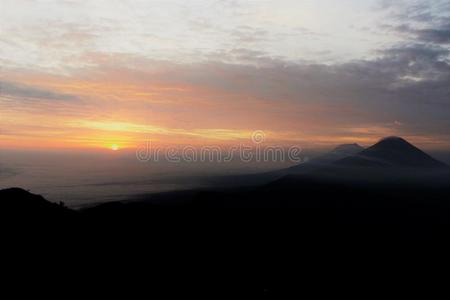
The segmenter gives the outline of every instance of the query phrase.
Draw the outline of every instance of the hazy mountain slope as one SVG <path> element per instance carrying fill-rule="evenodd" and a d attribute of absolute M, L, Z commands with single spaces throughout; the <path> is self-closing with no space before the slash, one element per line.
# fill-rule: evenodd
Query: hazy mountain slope
<path fill-rule="evenodd" d="M 306 162 L 284 169 L 268 172 L 257 174 L 253 174 L 208 178 L 208 181 L 215 185 L 226 186 L 226 187 L 243 186 L 254 186 L 268 183 L 281 178 L 284 176 L 291 174 L 302 174 L 309 173 L 320 168 L 327 166 L 338 160 L 355 154 L 360 152 L 365 149 L 356 143 L 354 144 L 344 144 L 338 146 L 331 151 L 325 154 Z"/>
<path fill-rule="evenodd" d="M 355 143 L 353 144 L 346 144 L 340 145 L 335 148 L 331 151 L 308 162 L 304 163 L 291 167 L 287 169 L 287 173 L 309 171 L 313 168 L 324 166 L 339 160 L 362 152 L 365 149 L 359 145 Z"/>

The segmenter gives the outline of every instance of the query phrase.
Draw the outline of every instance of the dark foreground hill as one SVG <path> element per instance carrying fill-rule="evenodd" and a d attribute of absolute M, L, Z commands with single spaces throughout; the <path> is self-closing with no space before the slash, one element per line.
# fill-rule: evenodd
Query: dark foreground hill
<path fill-rule="evenodd" d="M 43 198 L 42 196 L 33 194 L 20 188 L 10 188 L 8 189 L 0 190 L 0 215 L 2 219 L 11 218 L 19 221 L 36 220 L 48 221 L 51 220 L 70 220 L 75 214 L 75 212 L 65 207 L 62 203 L 58 204 L 52 203 Z"/>
<path fill-rule="evenodd" d="M 73 212 L 18 189 L 1 191 L 0 204 L 4 223 L 9 232 L 22 241 L 28 241 L 20 260 L 34 258 L 42 263 L 39 269 L 48 270 L 50 265 L 60 265 L 62 269 L 50 274 L 75 283 L 81 273 L 83 282 L 107 281 L 106 290 L 129 287 L 126 291 L 162 292 L 166 295 L 205 295 L 209 296 L 282 295 L 286 297 L 311 293 L 325 295 L 331 290 L 349 293 L 398 289 L 402 292 L 412 284 L 422 286 L 433 272 L 425 266 L 441 264 L 444 257 L 437 254 L 447 244 L 450 233 L 450 187 L 444 186 L 397 185 L 351 184 L 293 175 L 261 187 L 223 191 L 217 190 L 168 193 L 144 197 L 135 201 L 104 204 L 78 212 Z M 407 287 L 398 282 L 399 276 L 408 282 Z M 70 261 L 82 257 L 75 265 Z M 4 245 L 12 245 L 3 238 Z M 427 255 L 424 246 L 432 252 Z"/>

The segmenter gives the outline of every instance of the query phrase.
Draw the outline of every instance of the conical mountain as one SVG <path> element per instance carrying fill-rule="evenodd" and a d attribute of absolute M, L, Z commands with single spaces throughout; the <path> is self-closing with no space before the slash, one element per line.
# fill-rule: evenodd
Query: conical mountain
<path fill-rule="evenodd" d="M 354 167 L 361 166 L 379 166 L 402 167 L 431 168 L 444 167 L 445 164 L 435 159 L 410 143 L 404 139 L 399 137 L 388 137 L 383 139 L 374 145 L 366 149 L 355 155 L 338 160 L 336 164 L 344 166 L 350 166 Z"/>

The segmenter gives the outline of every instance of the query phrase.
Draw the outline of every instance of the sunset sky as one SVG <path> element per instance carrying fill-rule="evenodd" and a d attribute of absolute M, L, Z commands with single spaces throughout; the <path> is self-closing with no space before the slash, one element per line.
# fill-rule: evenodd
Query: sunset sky
<path fill-rule="evenodd" d="M 250 138 L 253 131 L 262 130 L 273 143 L 319 146 L 355 142 L 367 145 L 385 136 L 400 135 L 427 149 L 450 149 L 450 0 L 397 0 L 264 0 L 258 1 L 220 0 L 109 1 L 43 0 L 0 0 L 0 148 L 54 149 L 67 148 L 134 148 L 149 139 L 165 144 L 189 143 L 196 144 L 230 143 Z"/>

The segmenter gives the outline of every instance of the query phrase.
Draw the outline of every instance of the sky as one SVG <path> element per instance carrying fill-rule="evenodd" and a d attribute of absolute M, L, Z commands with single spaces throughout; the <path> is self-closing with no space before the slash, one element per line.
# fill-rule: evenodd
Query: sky
<path fill-rule="evenodd" d="M 271 142 L 316 147 L 354 142 L 368 145 L 385 136 L 399 135 L 426 149 L 450 149 L 450 0 L 270 0 L 252 1 L 224 0 L 106 1 L 0 0 L 0 148 L 17 149 L 86 149 L 135 148 L 149 139 L 164 145 L 187 144 L 230 144 L 250 138 L 254 131 L 263 131 Z"/>

